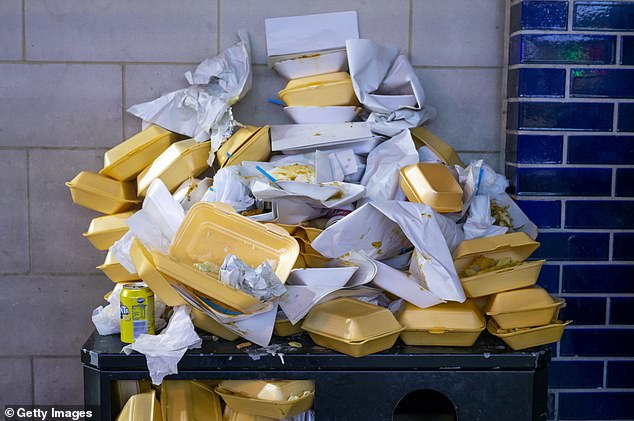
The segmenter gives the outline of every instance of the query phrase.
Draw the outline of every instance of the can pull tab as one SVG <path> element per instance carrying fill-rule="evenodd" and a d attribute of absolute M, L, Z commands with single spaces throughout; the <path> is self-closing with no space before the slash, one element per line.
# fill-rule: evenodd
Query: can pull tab
<path fill-rule="evenodd" d="M 428 333 L 433 334 L 443 334 L 447 332 L 447 330 L 442 328 L 433 328 L 429 330 L 428 329 Z"/>

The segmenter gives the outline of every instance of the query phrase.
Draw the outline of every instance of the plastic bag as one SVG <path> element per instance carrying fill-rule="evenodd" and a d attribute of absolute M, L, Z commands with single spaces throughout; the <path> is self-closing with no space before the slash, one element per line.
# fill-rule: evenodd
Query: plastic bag
<path fill-rule="evenodd" d="M 488 195 L 477 195 L 472 199 L 469 211 L 469 215 L 463 227 L 466 240 L 477 238 L 495 236 L 505 234 L 509 228 L 494 225 L 495 219 L 491 215 L 490 200 Z"/>
<path fill-rule="evenodd" d="M 178 373 L 177 365 L 187 350 L 201 347 L 202 339 L 196 334 L 195 329 L 190 317 L 190 307 L 185 304 L 175 307 L 166 329 L 158 335 L 141 334 L 134 343 L 123 347 L 122 352 L 129 356 L 134 350 L 145 355 L 150 376 L 153 384 L 159 385 L 165 376 Z"/>
<path fill-rule="evenodd" d="M 364 202 L 370 201 L 389 200 L 397 198 L 397 193 L 400 189 L 399 183 L 400 177 L 399 171 L 401 167 L 418 163 L 419 157 L 409 130 L 406 130 L 384 142 L 371 151 L 367 158 L 367 162 L 365 172 L 361 180 L 361 184 L 366 186 L 366 198 Z"/>

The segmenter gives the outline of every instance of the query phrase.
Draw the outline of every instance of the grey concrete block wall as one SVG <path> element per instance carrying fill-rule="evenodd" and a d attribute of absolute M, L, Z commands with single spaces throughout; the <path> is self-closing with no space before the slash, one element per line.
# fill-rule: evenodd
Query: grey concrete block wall
<path fill-rule="evenodd" d="M 63 184 L 82 169 L 98 171 L 105 150 L 140 130 L 140 121 L 124 112 L 127 107 L 187 85 L 182 73 L 237 40 L 236 31 L 242 27 L 250 32 L 255 62 L 252 92 L 233 109 L 238 119 L 247 124 L 289 123 L 281 108 L 267 102 L 286 82 L 265 66 L 264 18 L 357 9 L 361 35 L 398 48 L 411 57 L 427 94 L 428 103 L 438 109 L 439 117 L 429 126 L 462 152 L 464 161 L 482 157 L 497 168 L 499 159 L 504 9 L 504 0 L 337 0 L 312 1 L 304 0 L 188 0 L 177 2 L 164 0 L 112 1 L 88 0 L 3 0 L 0 4 L 0 207 L 0 338 L 0 407 L 7 403 L 74 403 L 82 401 L 81 368 L 78 362 L 79 348 L 91 329 L 90 314 L 113 284 L 94 269 L 103 261 L 106 252 L 98 252 L 81 236 L 96 213 L 71 204 L 70 195 Z"/>

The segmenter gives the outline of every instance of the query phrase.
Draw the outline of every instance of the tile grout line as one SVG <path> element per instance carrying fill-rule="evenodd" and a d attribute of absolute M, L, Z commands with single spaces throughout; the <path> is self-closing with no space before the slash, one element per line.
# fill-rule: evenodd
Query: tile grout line
<path fill-rule="evenodd" d="M 565 230 L 565 221 L 566 207 L 566 203 L 567 199 L 563 198 L 562 197 L 561 204 L 561 209 L 560 224 L 560 228 L 558 229 Z"/>
<path fill-rule="evenodd" d="M 613 260 L 614 242 L 614 233 L 612 232 L 609 233 L 608 252 L 608 257 L 607 261 L 610 262 L 614 261 Z"/>
<path fill-rule="evenodd" d="M 122 141 L 126 138 L 125 133 L 126 125 L 125 121 L 126 111 L 127 106 L 126 105 L 126 88 L 125 81 L 126 65 L 121 63 L 121 90 L 122 96 L 121 100 L 122 108 L 122 112 L 121 119 L 122 117 L 121 126 L 122 131 L 121 136 Z"/>
<path fill-rule="evenodd" d="M 408 56 L 410 63 L 412 63 L 412 59 L 413 53 L 412 49 L 413 37 L 413 0 L 409 0 L 409 14 L 408 47 Z"/>
<path fill-rule="evenodd" d="M 26 5 L 26 0 L 22 0 L 22 11 L 21 9 L 22 14 L 21 19 L 22 17 L 22 61 L 26 61 L 26 11 L 25 13 Z"/>
<path fill-rule="evenodd" d="M 612 126 L 612 133 L 616 133 L 618 132 L 617 127 L 618 129 L 618 122 L 619 106 L 620 102 L 616 101 L 614 101 L 613 117 Z"/>
<path fill-rule="evenodd" d="M 221 0 L 216 0 L 217 2 L 217 6 L 216 10 L 217 14 L 217 18 L 216 22 L 217 26 L 216 47 L 216 54 L 220 54 L 220 29 L 221 19 L 220 15 L 221 11 Z"/>
<path fill-rule="evenodd" d="M 611 297 L 607 297 L 606 300 L 606 312 L 605 316 L 606 320 L 606 324 L 609 325 L 611 324 L 610 314 L 611 310 Z"/>
<path fill-rule="evenodd" d="M 568 9 L 567 24 L 566 33 L 573 33 L 574 13 L 574 1 L 570 0 L 568 4 Z"/>
<path fill-rule="evenodd" d="M 616 195 L 616 176 L 617 168 L 615 167 L 612 168 L 611 181 L 611 195 L 613 199 Z"/>
<path fill-rule="evenodd" d="M 27 232 L 28 254 L 28 274 L 31 274 L 33 270 L 32 255 L 32 238 L 31 215 L 31 208 L 30 175 L 30 151 L 26 149 L 26 179 L 27 209 Z"/>
<path fill-rule="evenodd" d="M 508 82 L 509 62 L 508 62 L 510 39 L 507 35 L 510 30 L 511 3 L 505 1 L 504 15 L 503 38 L 504 39 L 502 53 L 503 54 L 502 61 L 502 73 L 500 91 L 501 96 L 500 107 L 500 141 L 499 145 L 500 153 L 498 157 L 498 165 L 505 174 L 506 148 L 507 136 L 506 129 L 508 117 L 508 91 L 507 86 Z"/>
<path fill-rule="evenodd" d="M 604 360 L 603 374 L 603 388 L 606 389 L 607 389 L 607 379 L 608 365 L 608 361 L 606 360 Z"/>

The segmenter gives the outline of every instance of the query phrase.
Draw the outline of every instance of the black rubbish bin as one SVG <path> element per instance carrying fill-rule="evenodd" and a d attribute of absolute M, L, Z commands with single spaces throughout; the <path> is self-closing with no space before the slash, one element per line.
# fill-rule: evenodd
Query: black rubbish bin
<path fill-rule="evenodd" d="M 354 358 L 314 345 L 307 335 L 292 338 L 303 345 L 299 348 L 288 347 L 288 339 L 275 337 L 272 343 L 280 345 L 283 355 L 269 355 L 252 357 L 249 353 L 257 346 L 237 350 L 236 345 L 243 341 L 213 341 L 209 334 L 199 332 L 204 341 L 201 349 L 188 351 L 179 364 L 179 373 L 167 379 L 314 379 L 316 383 L 314 410 L 317 421 L 427 420 L 431 421 L 504 420 L 514 421 L 546 420 L 547 406 L 547 368 L 550 357 L 549 347 L 539 347 L 521 351 L 510 351 L 502 342 L 485 332 L 472 348 L 424 347 L 406 346 L 399 342 L 390 350 L 360 358 Z M 117 380 L 149 378 L 144 355 L 138 354 L 126 355 L 119 353 L 123 345 L 117 335 L 103 336 L 93 333 L 82 348 L 81 356 L 84 367 L 84 387 L 85 405 L 98 408 L 99 420 L 114 420 L 117 414 L 111 406 L 112 382 Z"/>

